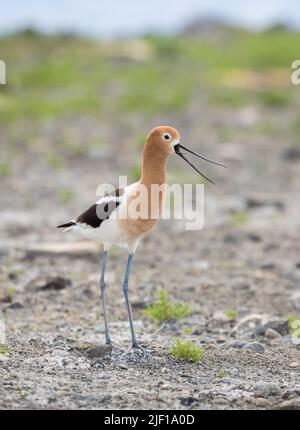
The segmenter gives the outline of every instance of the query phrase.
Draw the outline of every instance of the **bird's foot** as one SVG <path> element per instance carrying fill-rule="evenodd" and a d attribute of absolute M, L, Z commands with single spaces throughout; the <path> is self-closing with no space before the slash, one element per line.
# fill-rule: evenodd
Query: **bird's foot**
<path fill-rule="evenodd" d="M 127 357 L 129 361 L 137 362 L 148 362 L 152 357 L 150 351 L 136 343 L 133 343 L 131 347 L 127 353 Z"/>

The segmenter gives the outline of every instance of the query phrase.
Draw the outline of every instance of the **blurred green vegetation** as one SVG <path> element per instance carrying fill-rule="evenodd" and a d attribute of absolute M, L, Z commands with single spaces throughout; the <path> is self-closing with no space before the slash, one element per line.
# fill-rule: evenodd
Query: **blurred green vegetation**
<path fill-rule="evenodd" d="M 0 56 L 7 64 L 7 85 L 0 85 L 0 127 L 6 144 L 6 151 L 0 163 L 0 178 L 8 178 L 14 173 L 13 162 L 17 154 L 27 149 L 42 156 L 46 165 L 55 172 L 63 168 L 67 154 L 69 159 L 92 155 L 106 140 L 99 141 L 99 132 L 93 133 L 94 123 L 107 124 L 118 118 L 125 132 L 133 136 L 133 146 L 140 149 L 144 142 L 144 129 L 137 126 L 141 121 L 127 121 L 141 114 L 147 123 L 155 124 L 158 118 L 181 114 L 191 106 L 196 115 L 201 111 L 192 104 L 199 102 L 214 109 L 239 109 L 244 106 L 255 106 L 270 110 L 289 109 L 289 116 L 284 123 L 277 121 L 275 115 L 264 115 L 245 129 L 245 133 L 258 133 L 268 136 L 276 135 L 290 138 L 291 146 L 299 146 L 299 92 L 290 82 L 291 62 L 299 57 L 299 33 L 280 27 L 265 32 L 253 32 L 223 27 L 223 37 L 204 37 L 185 34 L 173 36 L 146 35 L 137 39 L 106 41 L 92 40 L 70 34 L 58 35 L 44 35 L 31 29 L 0 37 Z M 237 134 L 243 132 L 241 128 L 225 121 L 215 129 L 221 143 L 234 140 Z M 70 189 L 63 189 L 57 197 L 61 204 L 67 204 L 75 198 Z M 247 223 L 246 214 L 233 214 L 231 221 L 235 226 Z M 137 163 L 127 171 L 133 181 L 140 177 L 140 167 Z M 196 181 L 195 176 L 183 170 L 176 173 L 188 182 Z M 80 123 L 81 116 L 85 120 Z"/>
<path fill-rule="evenodd" d="M 1 87 L 0 96 L 0 123 L 11 124 L 23 118 L 38 121 L 45 118 L 71 115 L 80 113 L 97 116 L 103 111 L 114 114 L 141 111 L 145 114 L 150 114 L 179 110 L 184 108 L 196 91 L 204 95 L 208 95 L 208 103 L 225 105 L 235 107 L 251 102 L 278 108 L 293 104 L 293 89 L 290 83 L 290 66 L 293 60 L 299 57 L 299 34 L 281 27 L 268 31 L 255 33 L 244 31 L 240 31 L 221 40 L 212 40 L 185 35 L 172 37 L 148 35 L 136 40 L 122 40 L 111 42 L 98 41 L 85 39 L 72 35 L 45 36 L 30 29 L 22 32 L 0 38 L 1 56 L 7 63 L 7 85 Z M 61 163 L 55 156 L 49 155 L 49 163 L 56 167 Z"/>

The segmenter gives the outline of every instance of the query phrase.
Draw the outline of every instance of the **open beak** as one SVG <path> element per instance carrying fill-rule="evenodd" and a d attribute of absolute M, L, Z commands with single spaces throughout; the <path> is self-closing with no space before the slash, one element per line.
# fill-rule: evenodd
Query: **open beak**
<path fill-rule="evenodd" d="M 211 183 L 215 185 L 215 182 L 214 182 L 207 177 L 207 176 L 202 173 L 190 162 L 180 150 L 181 149 L 182 149 L 206 161 L 219 166 L 226 167 L 228 167 L 226 165 L 219 163 L 202 156 L 199 154 L 191 150 L 179 143 L 174 146 L 175 153 L 185 160 L 191 167 L 203 177 Z"/>

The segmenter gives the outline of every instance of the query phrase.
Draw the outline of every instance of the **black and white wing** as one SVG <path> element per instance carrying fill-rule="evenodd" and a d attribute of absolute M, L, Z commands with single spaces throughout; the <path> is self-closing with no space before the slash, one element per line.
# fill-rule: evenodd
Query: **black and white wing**
<path fill-rule="evenodd" d="M 121 204 L 124 193 L 124 189 L 119 188 L 110 193 L 107 193 L 102 197 L 94 204 L 74 220 L 57 226 L 57 228 L 64 228 L 65 232 L 75 226 L 88 226 L 92 228 L 99 228 L 103 221 L 108 219 L 114 210 Z"/>

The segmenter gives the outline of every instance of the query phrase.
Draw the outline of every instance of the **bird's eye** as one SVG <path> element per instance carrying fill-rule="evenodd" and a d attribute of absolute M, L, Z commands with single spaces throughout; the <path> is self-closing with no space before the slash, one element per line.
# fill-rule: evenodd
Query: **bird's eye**
<path fill-rule="evenodd" d="M 170 134 L 167 133 L 163 135 L 164 140 L 169 140 L 171 138 Z"/>

